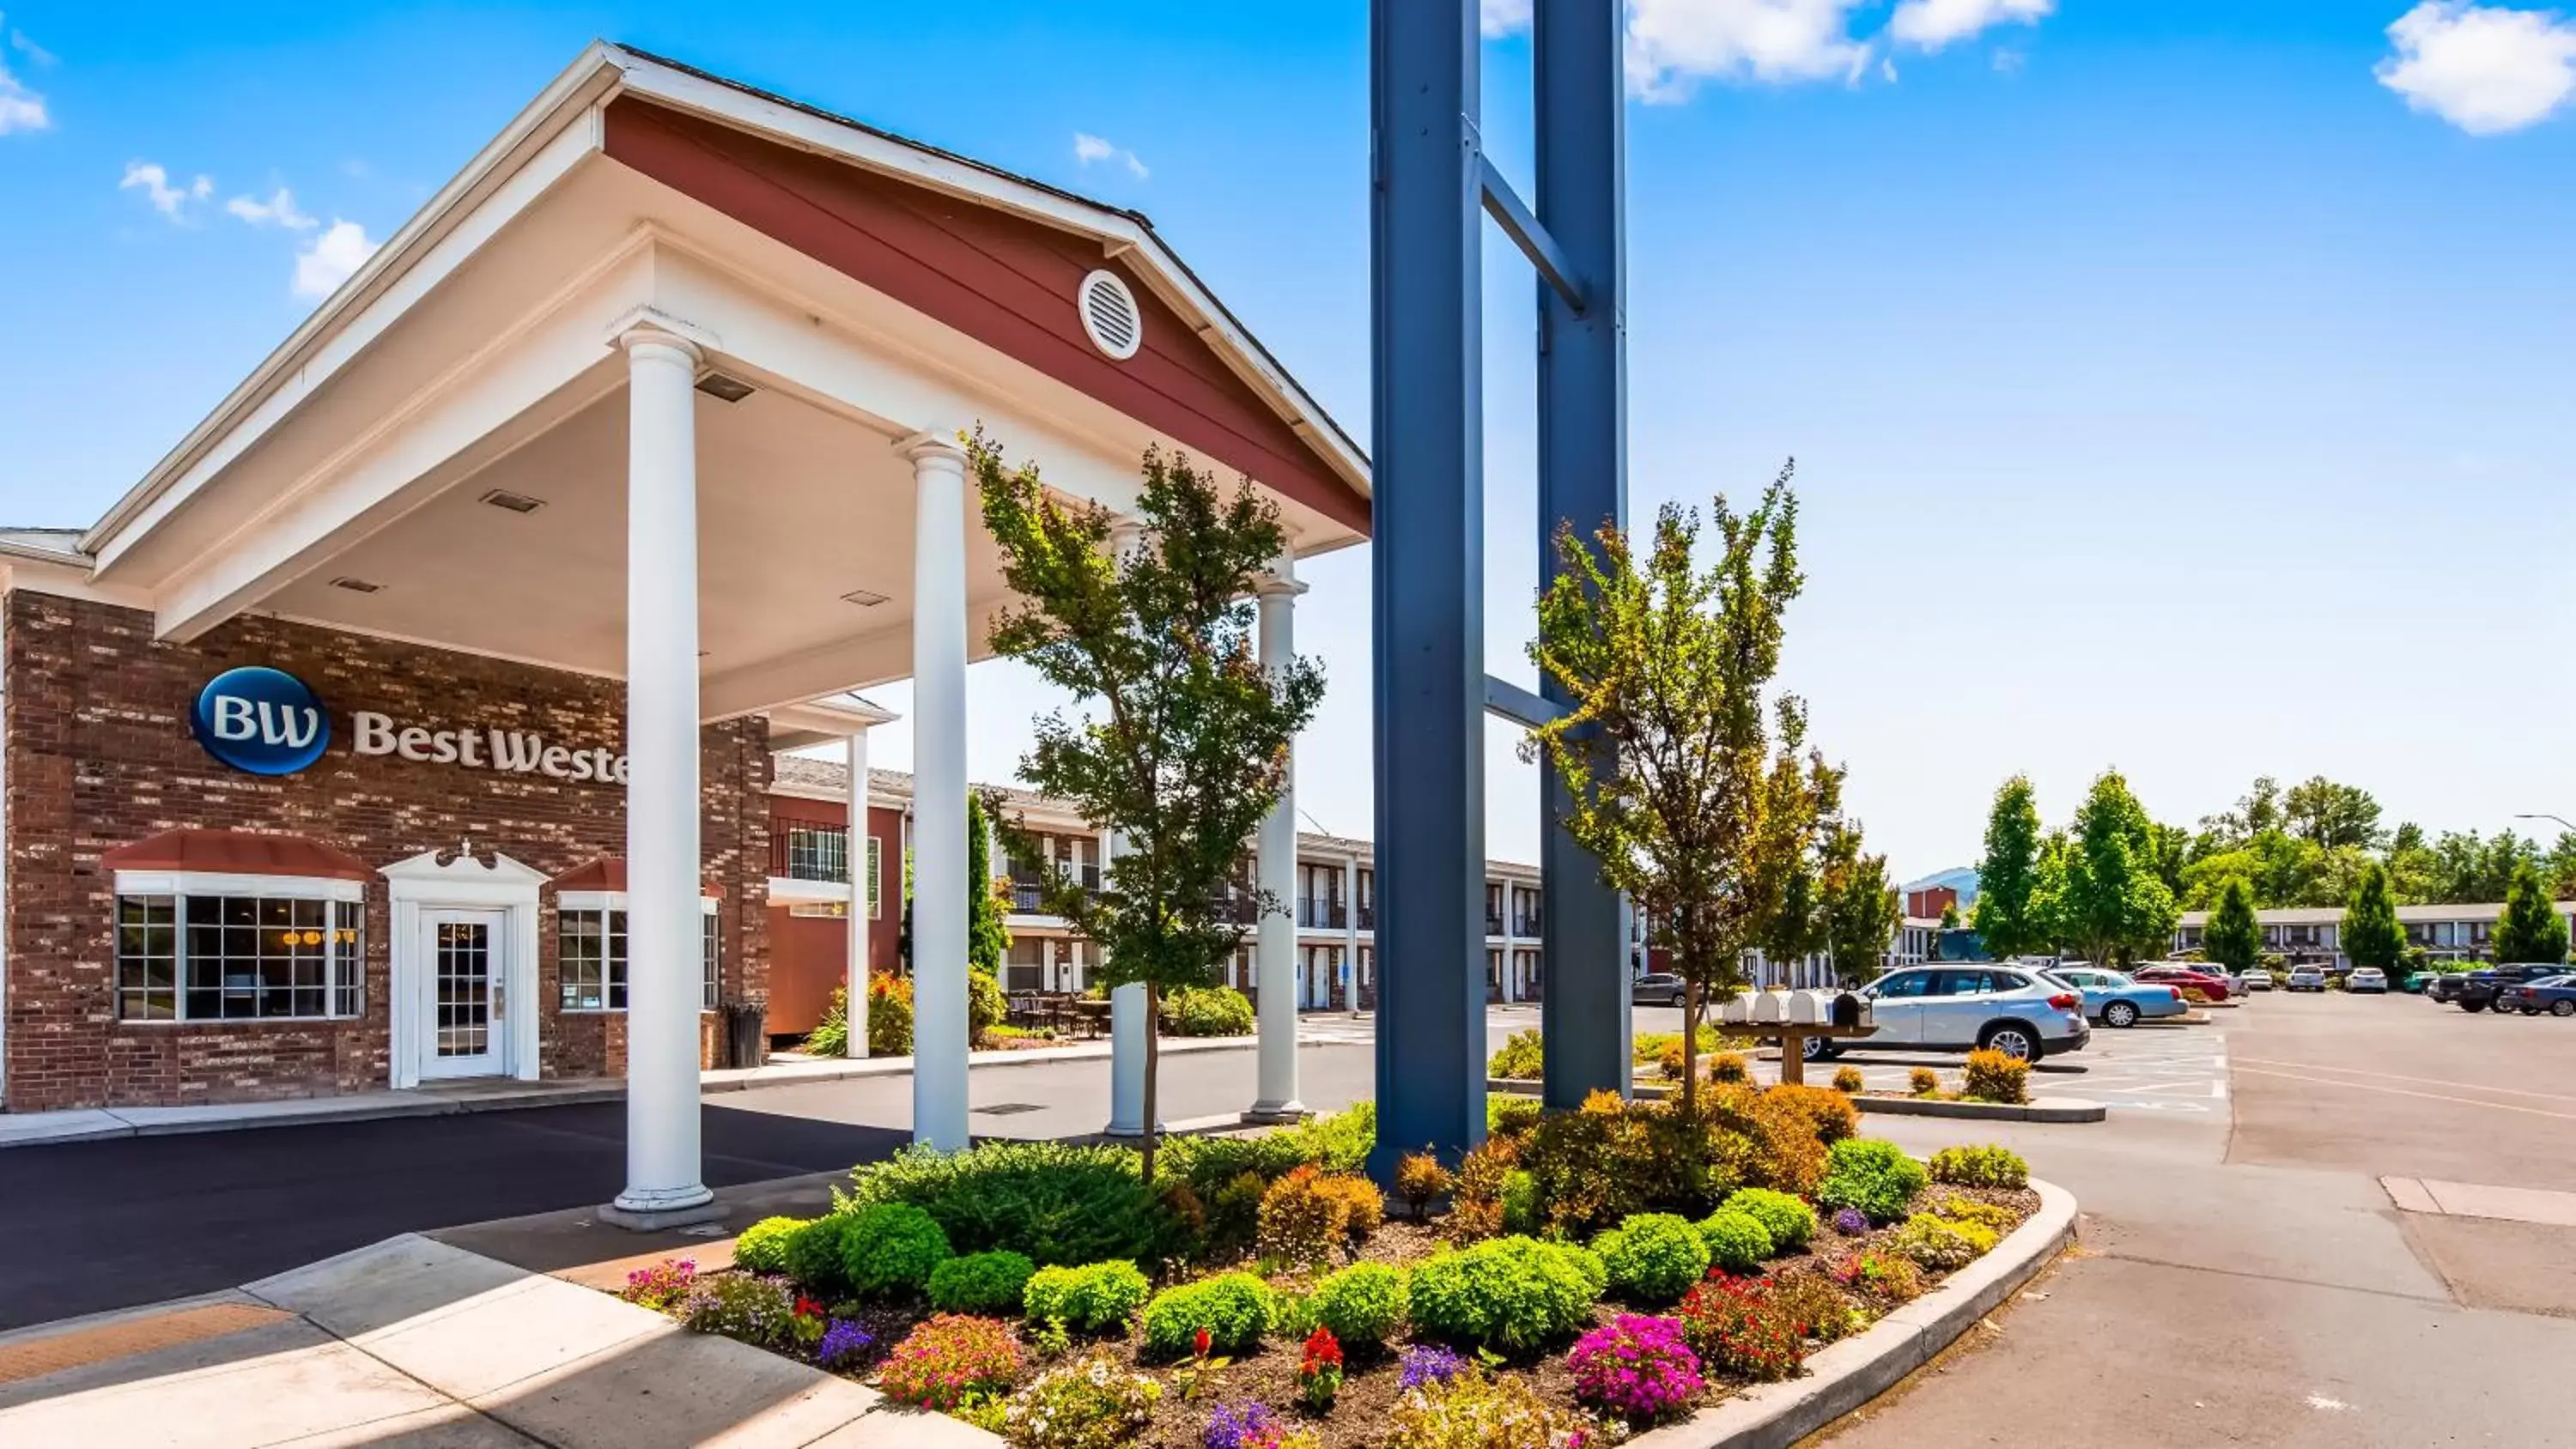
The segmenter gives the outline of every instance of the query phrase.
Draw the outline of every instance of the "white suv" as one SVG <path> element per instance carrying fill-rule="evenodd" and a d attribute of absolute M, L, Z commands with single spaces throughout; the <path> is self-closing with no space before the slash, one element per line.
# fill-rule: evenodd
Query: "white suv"
<path fill-rule="evenodd" d="M 1860 990 L 1869 999 L 1876 1030 L 1871 1036 L 1836 1040 L 1807 1038 L 1809 1058 L 1827 1058 L 1848 1050 L 1966 1051 L 1988 1047 L 2033 1063 L 2048 1055 L 2084 1049 L 2091 1035 L 2080 994 L 2041 979 L 2035 971 L 2001 965 L 1963 963 L 1902 969 L 1884 975 Z"/>

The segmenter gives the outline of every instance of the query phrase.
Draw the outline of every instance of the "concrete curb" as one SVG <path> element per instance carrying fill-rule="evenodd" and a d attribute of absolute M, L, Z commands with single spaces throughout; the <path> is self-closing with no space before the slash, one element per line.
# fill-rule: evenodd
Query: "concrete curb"
<path fill-rule="evenodd" d="M 2107 1119 L 2106 1104 L 2078 1098 L 2050 1098 L 2023 1104 L 2006 1104 L 1925 1098 L 1877 1096 L 1862 1094 L 1852 1099 L 1859 1110 L 1865 1113 L 1959 1119 L 2052 1123 L 2095 1123 Z"/>
<path fill-rule="evenodd" d="M 1786 1449 L 1891 1389 L 2010 1298 L 2074 1239 L 2077 1205 L 2073 1196 L 2049 1183 L 2032 1180 L 2043 1202 L 2037 1212 L 1987 1255 L 1953 1275 L 1936 1290 L 1884 1318 L 1858 1336 L 1827 1347 L 1809 1359 L 1805 1377 L 1755 1387 L 1684 1422 L 1647 1432 L 1630 1441 L 1634 1449 Z"/>

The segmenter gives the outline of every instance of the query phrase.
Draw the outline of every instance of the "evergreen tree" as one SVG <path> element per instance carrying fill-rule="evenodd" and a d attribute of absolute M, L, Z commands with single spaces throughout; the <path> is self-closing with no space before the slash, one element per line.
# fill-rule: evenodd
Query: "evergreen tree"
<path fill-rule="evenodd" d="M 2342 918 L 2339 938 L 2341 953 L 2355 965 L 2394 971 L 2405 948 L 2404 931 L 2399 922 L 2387 872 L 2381 864 L 2373 860 L 2364 867 Z M 2565 948 L 2563 932 L 2560 947 L 2562 956 Z"/>
<path fill-rule="evenodd" d="M 2506 896 L 2505 907 L 2494 929 L 2493 946 L 2498 963 L 2555 963 L 2567 961 L 2571 936 L 2566 918 L 2558 914 L 2536 866 L 2527 858 L 2516 867 Z"/>
<path fill-rule="evenodd" d="M 1982 947 L 1997 960 L 2046 952 L 2054 943 L 2043 938 L 2037 914 L 2041 825 L 2030 780 L 2016 774 L 1997 791 L 1985 835 L 1974 921 Z"/>
<path fill-rule="evenodd" d="M 982 798 L 970 790 L 966 803 L 968 850 L 967 887 L 970 893 L 968 938 L 969 966 L 997 979 L 1012 939 L 1004 921 L 1008 908 L 1008 880 L 996 876 L 992 868 L 991 847 L 992 835 Z"/>
<path fill-rule="evenodd" d="M 1836 975 L 1847 986 L 1861 985 L 1880 972 L 1884 957 L 1902 923 L 1900 896 L 1887 874 L 1885 855 L 1863 855 L 1861 830 L 1857 824 L 1838 824 L 1833 830 L 1826 851 L 1824 886 L 1825 948 L 1831 953 Z"/>
<path fill-rule="evenodd" d="M 2234 972 L 2241 972 L 2259 963 L 2264 942 L 2251 887 L 2242 876 L 2233 876 L 2224 883 L 2203 935 L 2204 955 Z"/>

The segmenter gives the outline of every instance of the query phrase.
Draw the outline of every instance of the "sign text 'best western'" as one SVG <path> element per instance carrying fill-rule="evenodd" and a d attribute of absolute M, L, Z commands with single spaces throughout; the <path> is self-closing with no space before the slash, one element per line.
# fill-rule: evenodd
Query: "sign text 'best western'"
<path fill-rule="evenodd" d="M 626 784 L 628 777 L 628 757 L 603 748 L 573 748 L 547 742 L 540 733 L 492 728 L 435 729 L 398 723 L 393 717 L 379 712 L 357 711 L 352 714 L 353 752 L 360 756 L 392 756 L 415 762 L 458 765 L 510 773 L 534 774 L 571 782 L 592 781 Z"/>

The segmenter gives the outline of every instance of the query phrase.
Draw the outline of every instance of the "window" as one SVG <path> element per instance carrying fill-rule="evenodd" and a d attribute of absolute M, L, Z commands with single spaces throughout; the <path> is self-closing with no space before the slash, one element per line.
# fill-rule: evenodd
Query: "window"
<path fill-rule="evenodd" d="M 816 881 L 844 881 L 848 879 L 848 830 L 844 827 L 813 822 L 790 821 L 786 829 L 786 876 L 792 879 Z"/>
<path fill-rule="evenodd" d="M 360 1015 L 363 1004 L 363 908 L 360 901 L 291 893 L 294 888 L 281 879 L 278 894 L 122 893 L 117 897 L 117 997 L 119 1018 L 130 1020 L 347 1019 Z"/>
<path fill-rule="evenodd" d="M 1877 986 L 1873 994 L 1880 999 L 1905 999 L 1925 997 L 1935 994 L 1930 988 L 1937 973 L 1928 971 L 1908 971 L 1888 977 Z"/>
<path fill-rule="evenodd" d="M 622 907 L 582 906 L 560 909 L 558 920 L 559 1009 L 568 1012 L 623 1011 L 627 1006 L 627 913 Z M 719 926 L 714 901 L 703 901 L 702 963 L 702 1010 L 715 1010 L 719 1002 L 720 961 Z"/>

